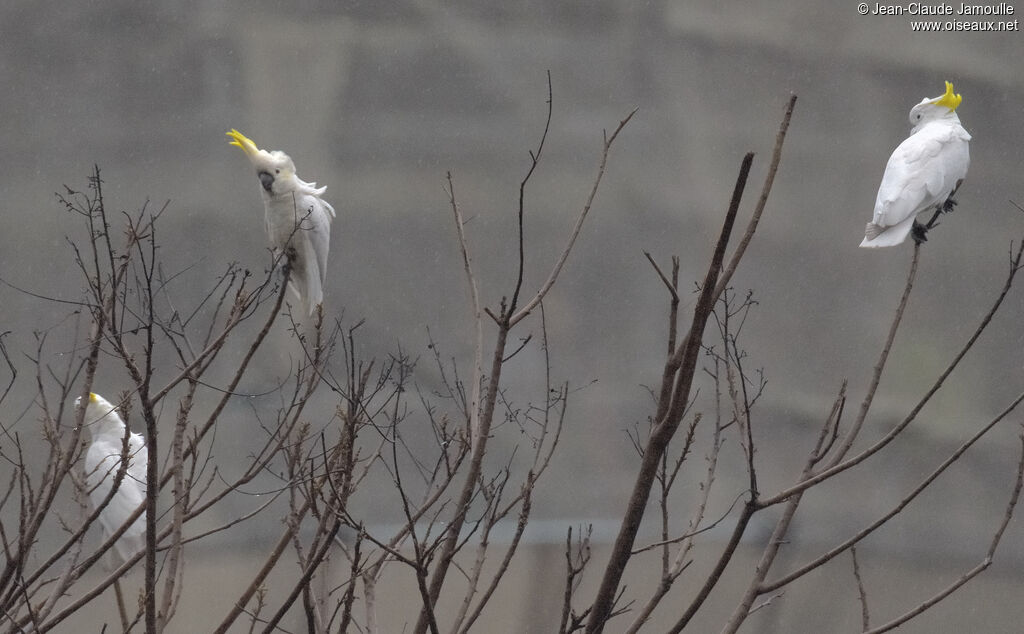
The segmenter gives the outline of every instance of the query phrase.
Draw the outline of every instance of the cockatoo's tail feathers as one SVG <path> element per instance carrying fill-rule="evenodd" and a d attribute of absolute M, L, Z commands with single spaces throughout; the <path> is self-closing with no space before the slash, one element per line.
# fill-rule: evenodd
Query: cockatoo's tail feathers
<path fill-rule="evenodd" d="M 868 222 L 866 226 L 865 235 L 866 240 L 874 240 L 885 228 L 872 222 Z"/>
<path fill-rule="evenodd" d="M 962 101 L 962 96 L 953 92 L 953 82 L 945 81 L 946 91 L 944 95 L 932 101 L 933 104 L 947 107 L 951 112 L 955 111 Z"/>
<path fill-rule="evenodd" d="M 229 144 L 240 147 L 247 155 L 252 156 L 259 153 L 259 149 L 253 141 L 235 129 L 231 130 L 225 134 L 233 139 Z"/>

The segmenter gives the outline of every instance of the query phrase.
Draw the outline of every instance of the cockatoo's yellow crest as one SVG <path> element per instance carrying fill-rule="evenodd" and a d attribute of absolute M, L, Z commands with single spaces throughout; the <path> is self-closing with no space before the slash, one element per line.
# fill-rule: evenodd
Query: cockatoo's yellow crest
<path fill-rule="evenodd" d="M 235 129 L 225 134 L 233 139 L 229 144 L 240 147 L 246 154 L 251 156 L 259 153 L 259 149 L 253 141 Z"/>
<path fill-rule="evenodd" d="M 950 109 L 950 111 L 955 111 L 962 101 L 962 95 L 953 93 L 953 85 L 950 81 L 945 81 L 946 91 L 944 95 L 932 102 L 933 104 L 946 107 Z"/>

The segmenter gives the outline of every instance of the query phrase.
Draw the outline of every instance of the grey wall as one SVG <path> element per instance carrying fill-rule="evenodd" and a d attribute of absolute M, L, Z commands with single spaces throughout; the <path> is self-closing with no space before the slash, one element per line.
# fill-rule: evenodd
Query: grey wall
<path fill-rule="evenodd" d="M 757 151 L 751 187 L 761 183 L 786 98 L 800 96 L 763 226 L 734 285 L 754 289 L 759 303 L 744 332 L 751 366 L 764 367 L 769 381 L 756 421 L 767 488 L 787 483 L 843 378 L 850 381 L 851 403 L 859 403 L 905 276 L 910 247 L 874 252 L 857 249 L 886 159 L 908 131 L 906 112 L 923 97 L 938 95 L 946 78 L 965 96 L 959 116 L 972 135 L 972 167 L 955 214 L 945 219 L 924 248 L 919 280 L 867 433 L 872 439 L 903 415 L 974 328 L 1001 283 L 1011 242 L 1024 234 L 1024 217 L 1008 201 L 1021 199 L 1024 85 L 1020 80 L 1021 33 L 912 34 L 907 17 L 858 16 L 854 6 L 760 3 L 740 8 L 696 2 L 438 3 L 429 1 L 349 2 L 69 3 L 46 1 L 6 3 L 0 11 L 0 202 L 0 278 L 51 297 L 76 298 L 81 287 L 63 238 L 78 230 L 51 194 L 66 184 L 82 188 L 94 162 L 103 169 L 109 207 L 126 210 L 171 201 L 163 219 L 164 257 L 196 286 L 234 259 L 259 271 L 267 262 L 257 182 L 223 133 L 235 126 L 264 147 L 288 151 L 303 178 L 328 186 L 326 197 L 337 209 L 325 305 L 348 322 L 367 319 L 359 337 L 364 353 L 382 355 L 398 347 L 426 356 L 427 327 L 446 354 L 470 362 L 469 309 L 443 181 L 447 170 L 453 173 L 488 306 L 512 289 L 516 191 L 544 122 L 547 69 L 552 73 L 555 112 L 540 169 L 530 186 L 527 214 L 527 286 L 534 289 L 546 275 L 593 180 L 602 132 L 639 107 L 615 148 L 591 218 L 546 308 L 555 375 L 583 388 L 571 400 L 565 440 L 535 514 L 552 521 L 613 520 L 622 511 L 637 459 L 623 430 L 645 420 L 652 408 L 645 387 L 658 381 L 665 329 L 665 291 L 641 253 L 646 249 L 663 264 L 678 253 L 685 285 L 699 278 L 744 151 Z M 800 531 L 810 548 L 842 536 L 891 504 L 947 450 L 1022 390 L 1020 299 L 1012 295 L 995 324 L 889 462 L 879 461 L 872 481 L 842 480 L 809 503 Z M 980 555 L 1011 485 L 1017 423 L 1010 421 L 944 482 L 944 496 L 920 501 L 921 513 L 870 542 L 873 577 L 882 585 L 909 575 L 923 584 L 920 596 L 895 597 L 893 611 L 922 597 L 937 568 L 956 576 L 959 564 Z M 15 351 L 33 347 L 31 331 L 60 321 L 67 310 L 4 286 L 0 288 L 1 323 Z M 763 631 L 822 631 L 796 588 L 764 616 Z M 997 563 L 991 592 L 1004 599 L 977 608 L 1011 622 L 1022 615 L 1008 563 Z M 288 343 L 281 337 L 243 388 L 257 394 L 287 371 Z M 526 400 L 539 398 L 536 355 L 511 364 L 509 383 Z M 723 464 L 722 490 L 742 491 L 742 470 L 735 454 Z M 942 627 L 974 615 L 945 606 L 927 631 L 961 631 Z M 1020 561 L 1021 533 L 1014 524 L 1004 546 L 1007 561 Z M 245 452 L 226 432 L 218 440 L 222 461 Z M 245 429 L 250 405 L 236 404 L 230 429 Z M 110 369 L 96 389 L 117 392 L 122 377 Z M 429 390 L 440 379 L 425 363 L 415 379 Z M 393 520 L 394 513 L 364 501 L 367 516 Z M 493 631 L 522 631 L 520 623 L 497 620 Z M 29 407 L 32 385 L 22 382 L 19 405 Z M 256 530 L 255 543 L 278 530 L 272 523 Z M 16 427 L 33 431 L 35 419 L 27 415 Z M 857 609 L 850 584 L 843 605 Z M 506 607 L 516 620 L 529 609 Z"/>

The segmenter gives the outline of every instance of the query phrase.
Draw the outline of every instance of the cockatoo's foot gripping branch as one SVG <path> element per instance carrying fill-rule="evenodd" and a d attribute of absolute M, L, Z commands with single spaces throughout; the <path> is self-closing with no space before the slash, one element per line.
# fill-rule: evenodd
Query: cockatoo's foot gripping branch
<path fill-rule="evenodd" d="M 935 227 L 939 226 L 938 219 L 941 214 L 953 212 L 958 202 L 951 196 L 940 205 L 937 205 L 931 219 L 925 224 L 921 224 L 915 221 L 912 226 L 911 235 L 915 242 L 919 244 L 927 241 L 926 232 Z"/>
<path fill-rule="evenodd" d="M 929 228 L 931 228 L 934 218 L 928 225 L 921 224 L 916 221 L 912 224 L 911 235 L 916 244 L 921 244 L 928 241 L 926 234 Z"/>

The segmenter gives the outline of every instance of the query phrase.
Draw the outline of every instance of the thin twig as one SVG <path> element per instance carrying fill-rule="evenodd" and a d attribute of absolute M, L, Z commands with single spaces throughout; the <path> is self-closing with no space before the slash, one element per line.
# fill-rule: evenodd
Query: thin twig
<path fill-rule="evenodd" d="M 785 108 L 782 121 L 777 134 L 772 156 L 761 192 L 752 215 L 732 257 L 723 271 L 715 289 L 715 297 L 719 296 L 728 285 L 733 275 L 737 269 L 755 233 L 770 194 L 781 159 L 782 148 L 790 123 L 798 95 L 792 94 L 789 99 Z"/>
<path fill-rule="evenodd" d="M 605 137 L 599 167 L 586 201 L 578 216 L 575 224 L 566 245 L 552 269 L 547 279 L 531 300 L 509 318 L 509 327 L 514 326 L 534 310 L 554 285 L 560 272 L 572 249 L 590 210 L 605 172 L 607 161 L 611 147 L 620 132 L 636 113 L 638 109 L 633 109 L 618 125 L 611 135 Z"/>
<path fill-rule="evenodd" d="M 547 102 L 547 112 L 543 131 L 535 152 L 530 151 L 531 164 L 520 183 L 518 202 L 518 218 L 517 222 L 518 234 L 518 257 L 517 278 L 508 308 L 509 313 L 514 312 L 517 306 L 519 296 L 523 283 L 525 268 L 524 241 L 524 227 L 525 195 L 526 187 L 538 165 L 550 127 L 553 110 L 553 94 L 550 70 L 547 70 L 547 79 L 548 95 Z"/>
<path fill-rule="evenodd" d="M 856 547 L 851 547 L 850 551 L 851 555 L 853 573 L 856 583 L 859 599 L 861 606 L 862 632 L 867 632 L 870 628 L 870 617 L 867 596 L 862 578 L 858 561 Z"/>
<path fill-rule="evenodd" d="M 916 498 L 969 449 L 1001 422 L 1007 418 L 1024 400 L 1024 391 L 1009 403 L 1007 407 L 961 445 L 916 486 L 908 493 L 890 510 L 848 539 L 812 561 L 774 581 L 760 585 L 759 593 L 771 592 L 788 584 L 829 561 L 861 541 L 898 514 Z"/>
<path fill-rule="evenodd" d="M 1021 456 L 1018 462 L 1015 486 L 1001 522 L 991 541 L 985 557 L 980 563 L 942 590 L 912 609 L 900 616 L 874 629 L 870 630 L 865 634 L 881 634 L 899 627 L 935 605 L 949 596 L 984 571 L 992 564 L 995 552 L 1011 520 L 1024 483 L 1024 434 L 1021 438 L 1022 450 Z"/>
<path fill-rule="evenodd" d="M 447 174 L 449 201 L 454 215 L 457 232 L 458 242 L 463 261 L 463 266 L 470 292 L 471 304 L 473 314 L 475 339 L 473 369 L 470 379 L 470 399 L 466 409 L 471 444 L 479 432 L 479 425 L 481 390 L 483 371 L 483 338 L 482 315 L 477 282 L 473 270 L 464 229 L 465 224 L 459 207 L 456 201 L 455 190 L 450 170 Z"/>
<path fill-rule="evenodd" d="M 1022 258 L 1024 254 L 1024 239 L 1011 259 L 1010 268 L 1001 291 L 975 330 L 937 379 L 904 419 L 875 443 L 857 454 L 843 461 L 813 475 L 771 497 L 763 497 L 760 502 L 765 507 L 780 503 L 792 496 L 859 464 L 885 447 L 902 433 L 904 429 L 914 421 L 919 413 L 938 391 L 984 332 L 1009 292 L 1016 275 L 1020 271 Z"/>

